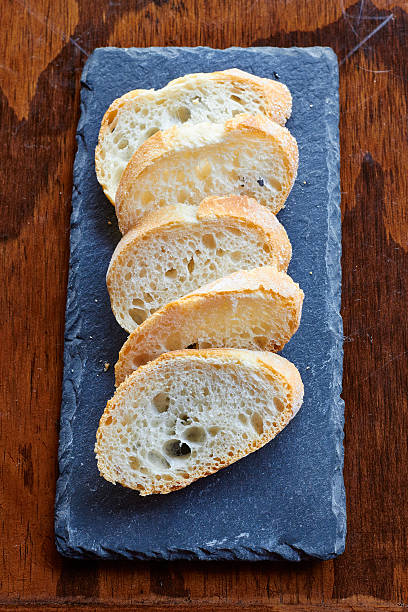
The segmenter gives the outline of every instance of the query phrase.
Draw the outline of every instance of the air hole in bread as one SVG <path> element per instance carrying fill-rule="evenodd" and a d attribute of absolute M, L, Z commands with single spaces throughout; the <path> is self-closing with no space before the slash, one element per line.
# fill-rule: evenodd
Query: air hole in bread
<path fill-rule="evenodd" d="M 122 138 L 118 144 L 118 149 L 122 150 L 128 147 L 129 143 L 129 141 L 125 138 Z"/>
<path fill-rule="evenodd" d="M 209 234 L 207 234 L 202 237 L 202 242 L 205 247 L 211 249 L 215 249 L 216 247 L 216 241 L 213 235 Z"/>
<path fill-rule="evenodd" d="M 254 339 L 254 341 L 259 348 L 264 349 L 267 343 L 267 338 L 263 336 L 255 336 Z"/>
<path fill-rule="evenodd" d="M 251 424 L 254 430 L 260 435 L 263 433 L 263 420 L 261 416 L 257 413 L 256 412 L 252 414 L 251 419 Z"/>
<path fill-rule="evenodd" d="M 218 257 L 222 257 L 224 254 L 224 250 L 222 249 L 217 249 L 216 254 Z"/>
<path fill-rule="evenodd" d="M 191 454 L 191 449 L 188 444 L 185 443 L 178 439 L 169 440 L 165 443 L 163 448 L 165 453 L 168 457 L 177 458 L 182 458 L 187 456 Z"/>
<path fill-rule="evenodd" d="M 124 275 L 124 278 L 127 282 L 128 281 L 130 280 L 132 275 L 130 274 L 132 273 L 128 272 Z"/>
<path fill-rule="evenodd" d="M 130 456 L 128 460 L 130 468 L 133 470 L 137 471 L 140 467 L 140 461 L 137 457 L 133 456 Z"/>
<path fill-rule="evenodd" d="M 210 342 L 202 341 L 199 343 L 200 349 L 207 349 L 212 347 L 212 344 Z"/>
<path fill-rule="evenodd" d="M 133 321 L 138 325 L 144 322 L 147 317 L 147 313 L 144 309 L 138 308 L 131 308 L 133 309 L 129 309 L 129 314 Z"/>
<path fill-rule="evenodd" d="M 212 436 L 216 436 L 217 434 L 221 429 L 220 427 L 213 426 L 208 429 L 208 433 Z"/>
<path fill-rule="evenodd" d="M 172 279 L 176 279 L 178 275 L 177 269 L 173 268 L 171 269 L 170 269 L 165 272 L 165 276 L 168 278 Z"/>
<path fill-rule="evenodd" d="M 240 97 L 236 95 L 231 95 L 231 100 L 235 101 L 241 104 L 244 104 L 243 100 Z"/>
<path fill-rule="evenodd" d="M 187 267 L 190 275 L 191 274 L 192 274 L 194 270 L 195 264 L 194 265 L 194 260 L 192 257 L 189 262 Z"/>
<path fill-rule="evenodd" d="M 113 420 L 111 416 L 108 416 L 106 420 L 105 421 L 105 425 L 110 425 L 112 424 L 112 420 Z"/>
<path fill-rule="evenodd" d="M 276 397 L 275 397 L 273 401 L 275 408 L 280 412 L 281 412 L 285 409 L 285 405 L 283 401 L 280 398 Z"/>
<path fill-rule="evenodd" d="M 263 246 L 263 248 L 264 252 L 269 253 L 270 253 L 271 249 L 271 246 L 269 244 L 265 243 Z"/>
<path fill-rule="evenodd" d="M 183 438 L 189 442 L 195 444 L 201 444 L 205 441 L 206 437 L 206 433 L 203 427 L 197 426 L 193 426 L 183 431 Z"/>
<path fill-rule="evenodd" d="M 280 182 L 276 179 L 272 177 L 270 177 L 267 182 L 265 178 L 264 180 L 264 184 L 265 186 L 277 191 L 278 192 L 282 190 L 282 186 Z"/>
<path fill-rule="evenodd" d="M 241 413 L 238 416 L 239 419 L 242 424 L 246 425 L 247 423 L 247 418 L 245 414 Z"/>
<path fill-rule="evenodd" d="M 237 109 L 233 110 L 231 114 L 232 116 L 233 117 L 234 117 L 242 112 L 240 109 Z M 236 166 L 237 167 L 239 164 L 236 165 Z"/>
<path fill-rule="evenodd" d="M 130 412 L 129 412 L 122 417 L 121 421 L 124 427 L 132 424 L 136 417 L 135 416 L 135 415 Z"/>
<path fill-rule="evenodd" d="M 231 227 L 230 226 L 229 231 L 232 235 L 239 236 L 243 235 L 242 234 L 241 230 L 239 228 Z"/>
<path fill-rule="evenodd" d="M 197 343 L 192 343 L 194 344 L 191 344 L 184 348 L 189 349 L 197 349 L 198 347 Z"/>
<path fill-rule="evenodd" d="M 150 450 L 147 456 L 148 461 L 150 462 L 153 467 L 160 469 L 166 469 L 170 468 L 170 464 L 165 457 L 158 452 L 153 450 Z"/>
<path fill-rule="evenodd" d="M 154 200 L 154 196 L 153 195 L 150 191 L 143 191 L 141 195 L 141 201 L 144 206 L 148 205 L 150 203 Z"/>
<path fill-rule="evenodd" d="M 232 252 L 230 255 L 231 260 L 235 262 L 237 262 L 241 260 L 242 258 L 242 253 L 237 251 L 236 252 Z"/>
<path fill-rule="evenodd" d="M 132 302 L 133 306 L 138 307 L 143 307 L 144 303 L 143 300 L 139 299 L 140 298 L 136 298 L 132 300 Z"/>
<path fill-rule="evenodd" d="M 178 201 L 182 203 L 184 202 L 188 199 L 189 195 L 187 191 L 183 189 L 181 189 L 178 193 L 177 195 Z M 163 202 L 163 206 L 165 204 L 164 200 Z"/>
<path fill-rule="evenodd" d="M 150 137 L 159 131 L 159 128 L 153 127 L 146 131 L 145 135 L 146 139 Z"/>
<path fill-rule="evenodd" d="M 192 421 L 191 420 L 189 416 L 185 413 L 183 413 L 179 418 L 182 425 L 187 426 L 185 425 L 190 425 Z"/>
<path fill-rule="evenodd" d="M 170 401 L 168 396 L 165 392 L 160 392 L 153 398 L 152 402 L 158 413 L 163 413 L 167 411 L 169 406 Z"/>
<path fill-rule="evenodd" d="M 108 125 L 110 126 L 112 133 L 116 125 L 112 127 L 112 123 L 116 117 L 118 112 L 118 109 L 115 109 L 110 112 L 109 113 L 107 116 Z"/>
<path fill-rule="evenodd" d="M 203 160 L 195 167 L 195 171 L 198 179 L 205 180 L 211 173 L 212 169 L 211 165 L 208 160 Z"/>
<path fill-rule="evenodd" d="M 183 123 L 188 121 L 191 117 L 191 113 L 189 109 L 185 107 L 180 106 L 182 107 L 177 107 L 173 113 L 174 117 Z"/>

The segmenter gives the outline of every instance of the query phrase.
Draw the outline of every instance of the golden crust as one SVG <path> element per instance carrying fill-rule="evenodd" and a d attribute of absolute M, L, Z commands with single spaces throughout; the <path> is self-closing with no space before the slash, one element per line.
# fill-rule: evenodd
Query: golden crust
<path fill-rule="evenodd" d="M 144 239 L 164 229 L 181 227 L 187 224 L 192 224 L 209 221 L 220 222 L 233 220 L 246 225 L 262 236 L 271 253 L 271 261 L 278 269 L 286 271 L 290 261 L 292 253 L 291 243 L 283 226 L 271 212 L 252 198 L 245 196 L 228 196 L 226 197 L 209 197 L 202 201 L 197 209 L 189 205 L 170 205 L 153 211 L 144 216 L 136 227 L 132 229 L 124 235 L 116 247 L 109 265 L 106 278 L 108 290 L 111 294 L 115 273 L 120 270 L 128 249 L 143 248 Z M 115 311 L 113 303 L 111 308 Z M 273 256 L 279 253 L 278 257 Z"/>
<path fill-rule="evenodd" d="M 143 322 L 137 329 L 132 332 L 122 347 L 115 368 L 116 385 L 119 386 L 134 369 L 158 357 L 161 352 L 184 348 L 196 342 L 196 333 L 200 330 L 205 331 L 207 326 L 213 330 L 219 325 L 221 334 L 223 311 L 231 305 L 231 296 L 235 300 L 251 296 L 254 300 L 263 299 L 278 300 L 287 313 L 286 330 L 281 330 L 281 338 L 269 337 L 266 343 L 260 337 L 258 345 L 258 350 L 280 351 L 296 332 L 299 326 L 304 295 L 298 284 L 293 281 L 288 275 L 271 266 L 264 266 L 248 271 L 239 271 L 228 276 L 217 280 L 183 297 L 165 305 Z M 248 327 L 252 324 L 248 318 L 242 325 Z M 253 324 L 259 324 L 257 319 Z"/>
<path fill-rule="evenodd" d="M 166 494 L 184 487 L 201 478 L 214 473 L 262 447 L 276 436 L 288 423 L 298 411 L 303 401 L 303 384 L 298 370 L 291 362 L 280 356 L 270 353 L 237 349 L 207 349 L 203 350 L 183 350 L 166 353 L 132 373 L 118 388 L 113 398 L 109 400 L 100 421 L 96 437 L 95 451 L 101 476 L 114 484 L 119 483 L 129 488 L 139 491 L 141 495 L 161 493 Z M 120 474 L 112 474 L 105 461 L 102 446 L 104 430 L 107 426 L 107 419 L 113 415 L 122 398 L 126 396 L 127 390 L 134 385 L 142 384 L 148 377 L 150 372 L 164 363 L 176 360 L 184 360 L 187 365 L 197 359 L 217 364 L 224 362 L 235 366 L 240 365 L 251 368 L 272 381 L 278 380 L 287 388 L 289 399 L 288 405 L 283 411 L 275 429 L 266 431 L 255 440 L 248 443 L 247 447 L 239 450 L 231 457 L 221 457 L 217 465 L 204 465 L 198 472 L 171 482 L 165 482 L 155 483 L 148 489 L 137 483 L 131 484 L 120 482 Z"/>

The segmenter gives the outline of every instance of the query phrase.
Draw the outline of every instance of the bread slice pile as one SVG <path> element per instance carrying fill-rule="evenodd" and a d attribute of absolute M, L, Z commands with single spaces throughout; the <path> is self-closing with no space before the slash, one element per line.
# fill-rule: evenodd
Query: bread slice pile
<path fill-rule="evenodd" d="M 285 85 L 233 69 L 209 74 L 192 74 L 171 82 L 161 90 L 135 90 L 114 101 L 103 118 L 95 155 L 97 178 L 115 208 L 123 237 L 115 249 L 107 273 L 107 285 L 114 315 L 121 326 L 130 333 L 115 367 L 117 388 L 100 421 L 95 449 L 99 471 L 106 480 L 138 490 L 141 495 L 171 492 L 212 473 L 263 446 L 280 432 L 300 408 L 303 400 L 303 386 L 297 367 L 274 353 L 282 349 L 299 327 L 304 294 L 286 272 L 293 252 L 286 232 L 275 215 L 284 205 L 296 177 L 298 162 L 297 142 L 284 125 L 291 112 L 291 94 Z"/>

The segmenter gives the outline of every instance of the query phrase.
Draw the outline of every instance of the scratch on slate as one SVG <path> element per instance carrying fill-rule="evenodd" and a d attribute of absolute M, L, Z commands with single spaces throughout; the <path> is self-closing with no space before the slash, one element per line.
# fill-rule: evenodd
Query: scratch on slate
<path fill-rule="evenodd" d="M 384 27 L 394 16 L 392 12 L 388 17 L 383 20 L 376 28 L 365 37 L 350 51 L 347 54 L 340 62 L 339 65 L 342 65 L 354 54 L 373 36 Z"/>
<path fill-rule="evenodd" d="M 63 31 L 55 27 L 49 20 L 47 16 L 40 15 L 32 10 L 24 0 L 17 0 L 18 3 L 35 19 L 40 23 L 45 24 L 45 26 L 53 31 L 54 33 L 59 35 L 65 41 L 71 42 L 75 47 L 87 57 L 89 57 L 89 53 L 79 45 L 75 39 L 68 35 Z"/>

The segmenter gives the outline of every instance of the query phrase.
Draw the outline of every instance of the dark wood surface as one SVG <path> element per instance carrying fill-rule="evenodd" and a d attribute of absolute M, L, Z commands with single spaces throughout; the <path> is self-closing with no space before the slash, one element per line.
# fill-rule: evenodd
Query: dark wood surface
<path fill-rule="evenodd" d="M 49 611 L 63 605 L 82 609 L 207 610 L 397 610 L 408 606 L 408 334 L 407 330 L 408 276 L 408 149 L 407 145 L 408 3 L 404 0 L 182 0 L 0 0 L 1 205 L 0 210 L 1 258 L 1 395 L 0 540 L 2 548 L 0 605 L 16 611 L 30 606 Z M 343 245 L 343 307 L 345 342 L 344 398 L 346 403 L 345 475 L 348 503 L 348 535 L 346 553 L 335 561 L 294 565 L 263 563 L 126 563 L 70 562 L 56 554 L 53 539 L 53 511 L 60 398 L 71 192 L 80 74 L 85 59 L 96 45 L 135 46 L 166 45 L 253 46 L 332 45 L 340 58 Z"/>

